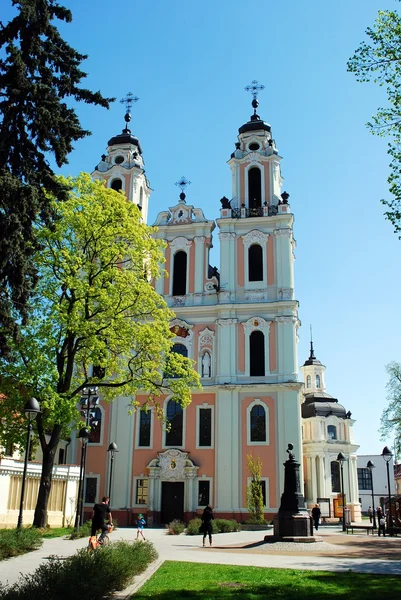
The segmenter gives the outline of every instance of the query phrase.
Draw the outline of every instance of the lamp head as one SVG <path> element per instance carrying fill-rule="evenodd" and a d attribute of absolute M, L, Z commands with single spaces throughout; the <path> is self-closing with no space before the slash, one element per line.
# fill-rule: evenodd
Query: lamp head
<path fill-rule="evenodd" d="M 336 460 L 341 464 L 343 464 L 347 459 L 343 453 L 341 451 L 338 455 Z"/>
<path fill-rule="evenodd" d="M 393 455 L 389 448 L 387 446 L 383 448 L 382 455 L 383 459 L 388 463 L 390 462 Z"/>
<path fill-rule="evenodd" d="M 111 442 L 109 446 L 107 451 L 112 453 L 113 454 L 119 451 L 115 442 Z"/>
<path fill-rule="evenodd" d="M 36 418 L 39 413 L 41 413 L 40 407 L 38 401 L 34 398 L 33 397 L 28 400 L 23 409 L 25 414 L 29 421 L 30 422 L 32 422 Z"/>
<path fill-rule="evenodd" d="M 78 436 L 81 440 L 83 444 L 86 444 L 88 442 L 90 433 L 88 428 L 84 427 L 82 427 L 79 432 Z"/>
<path fill-rule="evenodd" d="M 375 469 L 375 466 L 372 461 L 369 460 L 366 466 L 367 469 L 372 470 L 374 467 Z"/>

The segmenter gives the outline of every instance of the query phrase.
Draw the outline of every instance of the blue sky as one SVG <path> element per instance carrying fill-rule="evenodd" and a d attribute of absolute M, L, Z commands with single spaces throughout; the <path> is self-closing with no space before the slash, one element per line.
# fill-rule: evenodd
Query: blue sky
<path fill-rule="evenodd" d="M 130 90 L 141 99 L 134 107 L 131 130 L 141 139 L 147 174 L 153 189 L 149 220 L 152 224 L 158 212 L 175 204 L 179 190 L 174 184 L 182 174 L 193 182 L 187 191 L 187 201 L 203 208 L 207 219 L 218 218 L 221 196 L 231 197 L 230 171 L 226 162 L 234 148 L 238 129 L 251 116 L 250 96 L 243 89 L 254 78 L 266 86 L 260 97 L 259 115 L 270 124 L 282 160 L 282 172 L 295 216 L 296 258 L 296 297 L 300 303 L 299 364 L 309 355 L 309 323 L 313 325 L 316 355 L 326 366 L 326 390 L 342 402 L 356 420 L 355 440 L 363 454 L 380 453 L 385 444 L 393 445 L 392 438 L 381 442 L 378 431 L 382 411 L 386 402 L 386 363 L 400 360 L 401 325 L 399 315 L 401 285 L 399 271 L 401 244 L 384 218 L 380 199 L 387 196 L 388 159 L 386 141 L 371 136 L 364 125 L 385 100 L 384 91 L 372 84 L 359 84 L 346 69 L 346 62 L 364 37 L 366 27 L 373 24 L 379 9 L 401 7 L 395 0 L 339 0 L 330 3 L 319 0 L 255 0 L 250 4 L 233 0 L 152 0 L 111 4 L 105 0 L 64 0 L 73 13 L 73 24 L 61 26 L 64 37 L 78 50 L 90 56 L 83 66 L 89 74 L 84 85 L 120 99 Z M 107 140 L 124 126 L 122 105 L 116 102 L 109 111 L 88 106 L 77 107 L 82 124 L 94 134 L 77 144 L 64 174 L 93 170 L 106 146 Z M 3 22 L 13 13 L 2 10 Z"/>

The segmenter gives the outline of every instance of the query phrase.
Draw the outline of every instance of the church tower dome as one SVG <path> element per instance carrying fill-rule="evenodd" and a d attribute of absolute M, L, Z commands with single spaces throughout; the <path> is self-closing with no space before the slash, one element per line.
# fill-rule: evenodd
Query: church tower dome
<path fill-rule="evenodd" d="M 131 131 L 128 126 L 131 120 L 131 105 L 139 100 L 130 91 L 126 98 L 120 101 L 126 105 L 125 126 L 121 133 L 114 136 L 108 141 L 107 154 L 103 154 L 100 161 L 91 176 L 95 179 L 103 179 L 106 183 L 106 187 L 125 193 L 127 199 L 137 205 L 142 212 L 143 220 L 147 221 L 149 199 L 151 191 L 150 185 L 145 174 L 144 163 L 141 146 L 139 140 Z"/>

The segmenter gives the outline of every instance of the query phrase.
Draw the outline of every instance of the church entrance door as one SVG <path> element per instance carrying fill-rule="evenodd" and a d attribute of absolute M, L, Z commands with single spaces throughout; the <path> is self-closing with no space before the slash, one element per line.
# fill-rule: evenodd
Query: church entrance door
<path fill-rule="evenodd" d="M 162 482 L 162 494 L 161 517 L 162 524 L 167 524 L 176 519 L 183 521 L 184 513 L 184 482 Z"/>

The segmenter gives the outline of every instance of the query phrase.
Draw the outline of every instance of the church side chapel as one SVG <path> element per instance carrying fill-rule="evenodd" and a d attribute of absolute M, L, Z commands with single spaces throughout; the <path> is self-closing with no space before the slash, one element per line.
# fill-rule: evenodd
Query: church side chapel
<path fill-rule="evenodd" d="M 162 399 L 163 410 L 171 426 L 167 431 L 152 410 L 127 414 L 128 399 L 119 398 L 109 405 L 98 404 L 98 432 L 88 446 L 84 500 L 87 514 L 108 489 L 110 477 L 109 443 L 119 440 L 111 491 L 113 514 L 121 525 L 131 525 L 135 514 L 143 513 L 149 525 L 164 524 L 176 519 L 186 521 L 201 513 L 207 504 L 212 505 L 216 517 L 245 521 L 248 517 L 247 490 L 251 477 L 246 456 L 260 457 L 262 464 L 262 487 L 265 518 L 270 520 L 278 510 L 284 482 L 283 464 L 287 459 L 286 448 L 291 441 L 295 455 L 302 464 L 302 446 L 306 452 L 304 464 L 308 504 L 315 503 L 318 494 L 328 493 L 314 473 L 318 464 L 315 449 L 306 448 L 301 436 L 301 383 L 298 379 L 297 349 L 298 307 L 294 287 L 294 217 L 289 202 L 289 194 L 282 191 L 281 160 L 270 126 L 257 113 L 259 92 L 265 87 L 254 81 L 245 89 L 252 94 L 252 116 L 239 128 L 237 141 L 228 161 L 232 176 L 231 200 L 223 196 L 213 218 L 207 218 L 202 209 L 191 204 L 187 178 L 177 180 L 180 195 L 156 217 L 157 237 L 166 241 L 164 268 L 169 275 L 156 281 L 155 286 L 177 316 L 171 323 L 175 351 L 194 360 L 202 381 L 202 390 L 194 392 L 191 404 L 184 410 L 168 397 Z M 146 222 L 151 189 L 145 173 L 142 148 L 138 139 L 128 127 L 131 117 L 129 109 L 138 98 L 128 94 L 124 131 L 109 140 L 106 152 L 92 174 L 94 179 L 103 180 L 106 186 L 124 192 L 128 200 L 139 206 Z M 218 268 L 210 264 L 209 255 L 214 236 L 220 241 L 220 262 Z M 308 424 L 316 417 L 302 414 L 305 435 L 315 435 L 313 426 Z M 74 439 L 71 445 L 73 460 L 79 460 L 78 442 Z M 305 376 L 316 376 L 315 365 Z"/>

